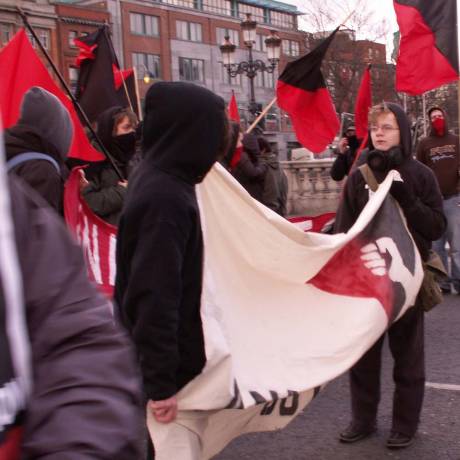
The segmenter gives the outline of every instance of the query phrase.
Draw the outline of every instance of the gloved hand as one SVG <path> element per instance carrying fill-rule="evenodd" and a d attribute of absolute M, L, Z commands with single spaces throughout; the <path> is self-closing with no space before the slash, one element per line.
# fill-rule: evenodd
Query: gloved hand
<path fill-rule="evenodd" d="M 392 184 L 390 189 L 390 193 L 396 200 L 402 208 L 409 207 L 415 203 L 416 198 L 410 187 L 406 186 L 408 185 L 402 181 L 398 180 L 394 180 Z"/>

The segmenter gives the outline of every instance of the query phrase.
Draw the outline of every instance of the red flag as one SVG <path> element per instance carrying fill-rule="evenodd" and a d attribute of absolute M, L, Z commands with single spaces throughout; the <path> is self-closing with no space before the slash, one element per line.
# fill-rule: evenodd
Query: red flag
<path fill-rule="evenodd" d="M 396 68 L 396 90 L 414 95 L 421 94 L 427 91 L 458 79 L 459 73 L 457 34 L 457 25 L 456 0 L 394 0 L 394 6 L 401 35 L 400 45 Z"/>
<path fill-rule="evenodd" d="M 127 78 L 131 76 L 134 72 L 133 68 L 129 69 L 124 69 L 120 70 L 114 63 L 112 66 L 114 77 L 114 81 L 115 89 L 118 90 L 122 87 L 124 81 L 126 82 Z"/>
<path fill-rule="evenodd" d="M 279 107 L 290 115 L 298 140 L 306 148 L 316 153 L 322 152 L 333 139 L 339 129 L 340 125 L 330 94 L 326 87 L 325 81 L 321 71 L 321 65 L 326 52 L 338 29 L 337 29 L 308 54 L 288 64 L 280 76 L 277 83 L 277 97 Z"/>
<path fill-rule="evenodd" d="M 357 138 L 361 139 L 365 138 L 368 132 L 368 112 L 372 105 L 371 81 L 370 74 L 370 70 L 371 66 L 369 65 L 364 72 L 361 83 L 358 93 L 356 101 L 355 110 L 355 123 Z"/>
<path fill-rule="evenodd" d="M 40 86 L 55 95 L 69 111 L 74 124 L 74 138 L 68 156 L 86 161 L 102 161 L 106 157 L 92 147 L 84 131 L 71 101 L 58 87 L 39 58 L 29 41 L 24 29 L 21 29 L 13 38 L 0 52 L 0 99 L 0 105 L 2 114 L 3 126 L 7 128 L 15 124 L 18 120 L 21 101 L 25 93 L 33 86 Z"/>
<path fill-rule="evenodd" d="M 233 89 L 232 91 L 232 96 L 229 103 L 228 108 L 228 115 L 230 119 L 238 123 L 240 123 L 240 118 L 236 100 L 235 95 Z"/>

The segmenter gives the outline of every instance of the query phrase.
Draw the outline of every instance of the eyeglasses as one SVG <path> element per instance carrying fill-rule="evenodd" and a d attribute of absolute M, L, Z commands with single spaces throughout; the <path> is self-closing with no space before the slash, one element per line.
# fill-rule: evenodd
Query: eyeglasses
<path fill-rule="evenodd" d="M 370 126 L 370 130 L 372 133 L 376 133 L 380 128 L 384 133 L 388 133 L 394 130 L 399 130 L 399 128 L 396 128 L 390 125 L 386 125 L 378 126 L 372 125 L 374 126 Z"/>

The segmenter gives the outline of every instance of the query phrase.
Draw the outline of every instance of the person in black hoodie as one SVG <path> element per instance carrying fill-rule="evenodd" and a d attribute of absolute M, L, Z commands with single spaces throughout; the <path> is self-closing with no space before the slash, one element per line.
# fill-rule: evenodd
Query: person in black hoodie
<path fill-rule="evenodd" d="M 383 181 L 390 170 L 394 169 L 400 172 L 402 180 L 393 182 L 389 193 L 398 203 L 407 221 L 408 228 L 413 237 L 422 259 L 427 260 L 432 242 L 440 237 L 445 230 L 446 222 L 442 207 L 442 197 L 435 177 L 430 169 L 412 158 L 410 125 L 406 115 L 399 105 L 391 103 L 383 103 L 372 108 L 369 115 L 370 133 L 368 148 L 362 154 L 358 162 L 367 162 L 379 183 Z M 424 312 L 416 300 L 416 304 L 388 329 L 389 344 L 394 360 L 394 376 L 395 386 L 391 434 L 387 441 L 387 448 L 401 448 L 411 444 L 417 429 L 423 401 L 425 379 L 424 356 Z M 380 381 L 381 353 L 384 337 L 383 335 L 350 370 L 350 384 L 352 407 L 352 421 L 348 428 L 340 434 L 340 441 L 347 443 L 357 442 L 375 431 L 377 411 L 380 397 Z M 355 222 L 368 200 L 369 192 L 360 169 L 355 169 L 348 178 L 337 214 L 334 228 L 335 232 L 346 232 Z"/>
<path fill-rule="evenodd" d="M 143 133 L 144 165 L 136 171 L 130 185 L 124 210 L 120 220 L 116 250 L 117 268 L 115 298 L 123 319 L 137 347 L 149 410 L 158 423 L 170 423 L 174 421 L 177 411 L 176 393 L 201 371 L 206 361 L 200 311 L 203 262 L 203 240 L 195 185 L 201 182 L 216 161 L 227 151 L 228 123 L 223 99 L 204 88 L 184 82 L 160 82 L 151 86 L 146 95 Z M 168 457 L 168 453 L 155 451 L 158 458 L 181 458 L 179 451 Z"/>
<path fill-rule="evenodd" d="M 112 166 L 107 160 L 98 164 L 93 163 L 82 173 L 81 188 L 82 196 L 94 213 L 112 225 L 117 225 L 124 202 L 128 183 L 127 180 L 121 180 Z M 137 116 L 129 109 L 116 106 L 106 110 L 97 118 L 97 132 L 98 136 L 112 157 L 125 179 L 129 176 L 128 166 L 136 151 L 136 137 Z"/>
<path fill-rule="evenodd" d="M 49 205 L 62 215 L 64 183 L 68 173 L 65 163 L 73 138 L 73 125 L 69 113 L 57 97 L 40 87 L 32 87 L 25 94 L 21 103 L 19 119 L 15 125 L 5 130 L 5 146 L 8 170 L 22 179 L 47 201 Z"/>
<path fill-rule="evenodd" d="M 446 114 L 442 108 L 435 106 L 428 110 L 431 126 L 430 134 L 419 142 L 417 149 L 417 159 L 432 169 L 438 181 L 443 197 L 443 205 L 448 224 L 446 233 L 433 244 L 433 248 L 440 256 L 446 268 L 450 266 L 450 278 L 441 284 L 442 290 L 446 293 L 451 293 L 451 283 L 458 294 L 460 294 L 460 156 L 459 137 L 449 132 Z M 449 242 L 449 254 L 446 250 L 446 242 Z M 447 262 L 450 257 L 450 264 Z"/>
<path fill-rule="evenodd" d="M 353 126 L 349 126 L 345 132 L 336 149 L 337 156 L 331 168 L 330 173 L 332 179 L 336 181 L 340 181 L 344 179 L 345 176 L 349 175 L 350 170 L 355 160 L 357 152 L 360 146 L 361 142 L 356 135 L 356 128 Z"/>

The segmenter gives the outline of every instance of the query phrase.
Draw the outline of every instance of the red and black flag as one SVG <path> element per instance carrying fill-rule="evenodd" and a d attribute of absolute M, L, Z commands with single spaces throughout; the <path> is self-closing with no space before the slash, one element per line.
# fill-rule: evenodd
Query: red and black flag
<path fill-rule="evenodd" d="M 79 67 L 79 76 L 77 84 L 76 98 L 91 122 L 95 121 L 100 113 L 111 107 L 116 106 L 129 107 L 133 105 L 131 101 L 136 99 L 134 94 L 128 97 L 125 85 L 123 85 L 123 77 L 128 76 L 121 69 L 110 38 L 108 26 L 102 26 L 96 31 L 86 36 L 75 39 L 75 43 L 81 50 L 76 62 Z"/>
<path fill-rule="evenodd" d="M 356 134 L 359 139 L 364 139 L 368 133 L 368 114 L 372 104 L 371 79 L 370 70 L 372 65 L 368 65 L 364 72 L 358 92 L 355 107 L 355 120 Z"/>
<path fill-rule="evenodd" d="M 288 64 L 280 76 L 277 83 L 277 92 L 278 106 L 290 115 L 298 140 L 303 146 L 316 153 L 320 153 L 331 143 L 340 127 L 340 123 L 335 110 L 332 100 L 321 71 L 321 65 L 324 57 L 338 29 L 337 29 L 308 54 Z"/>
<path fill-rule="evenodd" d="M 396 69 L 396 90 L 414 95 L 421 94 L 427 91 L 456 80 L 459 76 L 456 0 L 394 0 L 394 6 L 401 35 L 399 52 Z"/>

